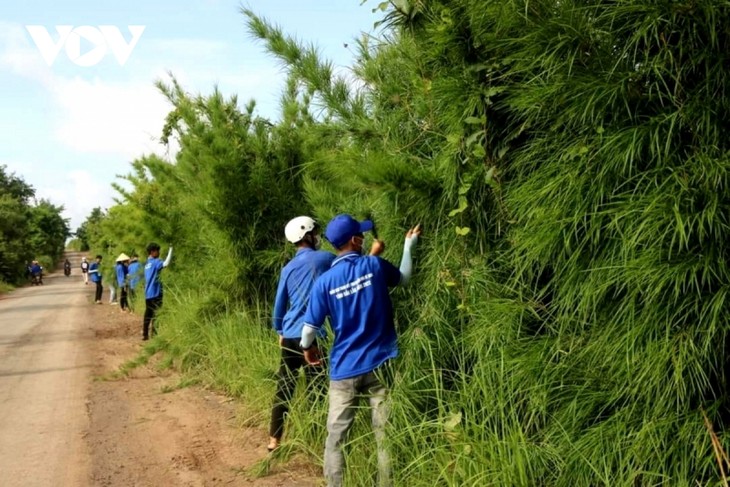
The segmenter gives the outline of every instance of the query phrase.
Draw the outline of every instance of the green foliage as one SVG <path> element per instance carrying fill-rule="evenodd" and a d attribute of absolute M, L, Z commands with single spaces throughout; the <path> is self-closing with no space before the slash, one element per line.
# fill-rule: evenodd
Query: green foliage
<path fill-rule="evenodd" d="M 720 482 L 701 410 L 721 429 L 729 407 L 725 385 L 729 240 L 728 75 L 730 6 L 715 2 L 686 3 L 641 0 L 584 2 L 474 0 L 381 2 L 385 30 L 380 38 L 363 37 L 351 84 L 316 53 L 245 9 L 251 31 L 287 67 L 290 77 L 283 99 L 283 119 L 275 124 L 255 117 L 253 103 L 242 110 L 216 92 L 207 97 L 189 96 L 176 84 L 159 86 L 174 106 L 162 134 L 179 142 L 175 165 L 150 156 L 136 161 L 123 202 L 112 210 L 97 239 L 129 250 L 150 238 L 179 242 L 182 251 L 167 281 L 174 284 L 162 314 L 160 343 L 178 366 L 252 402 L 263 416 L 269 404 L 276 351 L 267 318 L 277 271 L 286 259 L 281 230 L 289 217 L 310 213 L 322 221 L 341 211 L 374 218 L 393 262 L 400 258 L 398 244 L 409 225 L 421 221 L 426 232 L 418 248 L 417 272 L 410 288 L 393 292 L 402 354 L 394 365 L 390 438 L 398 485 L 712 485 Z M 375 459 L 373 441 L 363 420 L 353 434 L 347 481 L 352 485 L 371 484 Z M 287 440 L 308 453 L 323 441 L 323 431 L 304 419 L 310 412 L 305 400 L 294 407 Z M 310 114 L 310 102 L 324 107 L 317 118 Z"/>
<path fill-rule="evenodd" d="M 21 178 L 12 173 L 8 173 L 5 166 L 0 166 L 0 280 L 12 283 L 18 282 L 25 275 L 26 263 L 34 259 L 43 261 L 43 266 L 50 269 L 63 252 L 65 240 L 69 235 L 68 220 L 61 216 L 64 207 L 54 205 L 46 200 L 34 201 L 35 190 Z"/>
<path fill-rule="evenodd" d="M 0 294 L 8 292 L 14 289 L 15 288 L 11 285 L 3 281 L 0 281 Z"/>
<path fill-rule="evenodd" d="M 104 213 L 100 207 L 95 207 L 86 219 L 77 229 L 74 233 L 75 237 L 79 240 L 79 251 L 88 251 L 90 248 L 90 240 L 96 237 L 98 232 L 96 228 L 99 223 L 104 217 Z"/>
<path fill-rule="evenodd" d="M 63 218 L 61 214 L 63 207 L 54 205 L 49 201 L 42 199 L 33 206 L 30 211 L 30 234 L 28 238 L 28 244 L 36 253 L 49 256 L 51 257 L 51 264 L 61 258 L 65 244 L 66 239 L 70 234 L 68 224 L 68 220 Z"/>

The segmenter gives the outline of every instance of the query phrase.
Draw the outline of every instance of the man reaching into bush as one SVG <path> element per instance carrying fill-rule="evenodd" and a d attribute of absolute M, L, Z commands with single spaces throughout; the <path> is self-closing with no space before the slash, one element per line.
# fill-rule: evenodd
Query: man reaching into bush
<path fill-rule="evenodd" d="M 92 282 L 94 282 L 96 286 L 95 295 L 95 304 L 102 304 L 102 296 L 103 290 L 101 268 L 102 256 L 97 254 L 95 261 L 89 266 L 88 273 Z"/>
<path fill-rule="evenodd" d="M 378 450 L 378 469 L 379 485 L 390 485 L 390 457 L 384 445 L 384 428 L 387 418 L 387 408 L 385 404 L 387 389 L 379 380 L 376 371 L 385 363 L 398 355 L 392 305 L 387 287 L 407 284 L 412 272 L 411 252 L 420 234 L 419 225 L 407 231 L 400 270 L 385 260 L 375 256 L 362 256 L 364 233 L 373 229 L 372 221 L 358 222 L 349 215 L 338 215 L 328 223 L 324 236 L 339 251 L 331 268 L 315 282 L 305 317 L 301 343 L 305 358 L 309 364 L 319 364 L 319 353 L 313 341 L 328 315 L 335 335 L 330 357 L 330 374 L 329 407 L 327 426 L 328 433 L 324 455 L 324 474 L 330 487 L 340 487 L 343 481 L 344 459 L 342 448 L 353 422 L 359 397 L 367 396 L 371 407 L 372 423 Z M 375 241 L 382 247 L 379 251 L 374 248 L 376 254 L 382 252 L 383 242 Z"/>
<path fill-rule="evenodd" d="M 304 368 L 308 383 L 314 379 L 314 375 L 319 372 L 315 367 L 308 367 L 299 348 L 302 334 L 303 319 L 312 286 L 316 279 L 330 267 L 335 256 L 329 252 L 319 251 L 320 244 L 319 229 L 315 220 L 307 216 L 299 216 L 289 221 L 285 227 L 285 235 L 288 241 L 294 244 L 297 249 L 296 254 L 282 269 L 277 289 L 273 313 L 273 327 L 278 334 L 281 351 L 281 359 L 271 419 L 268 450 L 272 451 L 278 447 L 283 434 L 284 418 L 288 411 L 290 402 L 296 387 L 297 375 L 300 368 Z"/>
<path fill-rule="evenodd" d="M 159 259 L 160 251 L 160 246 L 155 243 L 150 243 L 147 247 L 148 259 L 144 267 L 145 285 L 145 293 L 146 307 L 143 322 L 143 340 L 148 340 L 150 336 L 155 334 L 154 321 L 155 315 L 157 311 L 161 306 L 163 297 L 162 286 L 160 279 L 160 272 L 169 265 L 172 257 L 172 246 L 168 249 L 168 254 L 164 262 Z"/>

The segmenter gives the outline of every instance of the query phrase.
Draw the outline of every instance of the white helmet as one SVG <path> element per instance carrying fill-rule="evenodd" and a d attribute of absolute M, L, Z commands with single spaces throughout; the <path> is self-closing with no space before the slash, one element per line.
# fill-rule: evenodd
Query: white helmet
<path fill-rule="evenodd" d="M 317 223 L 311 217 L 305 216 L 299 216 L 289 221 L 285 227 L 285 236 L 288 241 L 295 244 L 301 241 L 307 233 L 315 229 Z"/>

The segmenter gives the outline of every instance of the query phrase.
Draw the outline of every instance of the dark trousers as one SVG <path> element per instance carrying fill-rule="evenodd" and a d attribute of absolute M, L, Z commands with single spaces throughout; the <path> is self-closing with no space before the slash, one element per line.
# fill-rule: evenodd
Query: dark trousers
<path fill-rule="evenodd" d="M 135 303 L 136 292 L 134 288 L 130 286 L 128 289 L 128 303 L 127 303 L 130 309 L 133 309 L 134 301 Z"/>
<path fill-rule="evenodd" d="M 96 281 L 96 284 L 95 301 L 101 301 L 102 297 L 103 288 L 102 283 L 101 281 Z"/>
<path fill-rule="evenodd" d="M 289 404 L 295 391 L 299 368 L 304 368 L 308 391 L 315 392 L 322 389 L 325 383 L 322 367 L 308 365 L 299 347 L 300 338 L 294 339 L 284 339 L 281 349 L 281 361 L 278 375 L 277 386 L 272 413 L 270 428 L 270 436 L 280 439 L 283 434 L 285 416 L 289 411 Z"/>
<path fill-rule="evenodd" d="M 127 286 L 123 286 L 121 287 L 120 288 L 120 298 L 119 300 L 121 309 L 124 310 L 128 308 L 129 308 L 128 301 L 128 295 Z"/>
<path fill-rule="evenodd" d="M 146 307 L 144 316 L 143 327 L 143 340 L 149 339 L 150 335 L 154 336 L 156 333 L 154 326 L 154 318 L 157 311 L 162 305 L 162 296 L 158 296 L 158 297 L 150 299 L 146 299 Z"/>

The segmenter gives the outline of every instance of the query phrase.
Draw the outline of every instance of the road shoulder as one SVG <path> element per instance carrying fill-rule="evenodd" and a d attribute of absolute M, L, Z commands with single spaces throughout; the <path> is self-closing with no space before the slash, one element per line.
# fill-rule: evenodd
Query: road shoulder
<path fill-rule="evenodd" d="M 172 371 L 160 371 L 153 363 L 135 368 L 128 376 L 111 380 L 95 380 L 92 384 L 88 403 L 90 424 L 87 440 L 92 456 L 92 474 L 96 486 L 160 485 L 204 486 L 213 485 L 300 486 L 304 487 L 319 485 L 318 472 L 304 461 L 295 459 L 284 466 L 278 466 L 265 477 L 253 478 L 251 468 L 266 458 L 267 431 L 257 427 L 239 427 L 236 418 L 247 417 L 239 404 L 225 396 L 198 386 L 178 388 L 182 376 Z M 108 377 L 124 363 L 136 357 L 141 349 L 141 317 L 120 312 L 118 306 L 89 304 L 89 316 L 95 336 L 90 345 L 95 377 Z"/>

